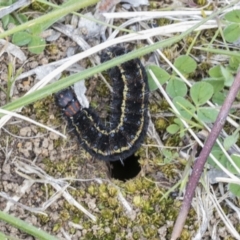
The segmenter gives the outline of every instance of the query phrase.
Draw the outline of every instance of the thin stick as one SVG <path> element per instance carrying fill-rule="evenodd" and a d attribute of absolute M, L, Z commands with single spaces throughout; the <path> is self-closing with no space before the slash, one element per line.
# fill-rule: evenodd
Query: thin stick
<path fill-rule="evenodd" d="M 182 230 L 189 211 L 194 194 L 197 185 L 203 171 L 204 166 L 211 151 L 213 146 L 217 139 L 222 129 L 228 115 L 230 109 L 233 103 L 240 88 L 240 73 L 239 71 L 232 85 L 221 109 L 210 133 L 198 158 L 195 162 L 193 168 L 191 176 L 190 176 L 183 202 L 180 212 L 174 226 L 171 238 L 171 240 L 176 240 L 180 235 Z"/>

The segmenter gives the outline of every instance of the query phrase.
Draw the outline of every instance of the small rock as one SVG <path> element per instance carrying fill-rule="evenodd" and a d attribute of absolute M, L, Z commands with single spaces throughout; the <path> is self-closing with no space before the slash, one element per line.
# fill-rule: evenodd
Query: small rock
<path fill-rule="evenodd" d="M 42 143 L 42 147 L 44 148 L 48 148 L 49 142 L 48 144 L 48 140 L 49 139 L 45 138 Z"/>
<path fill-rule="evenodd" d="M 50 139 L 55 140 L 59 139 L 59 135 L 56 134 L 52 132 L 50 132 L 49 137 Z"/>
<path fill-rule="evenodd" d="M 48 150 L 51 151 L 54 149 L 53 141 L 51 140 L 49 141 Z"/>
<path fill-rule="evenodd" d="M 29 127 L 23 127 L 25 128 L 21 128 L 20 131 L 20 136 L 31 136 L 31 128 Z"/>

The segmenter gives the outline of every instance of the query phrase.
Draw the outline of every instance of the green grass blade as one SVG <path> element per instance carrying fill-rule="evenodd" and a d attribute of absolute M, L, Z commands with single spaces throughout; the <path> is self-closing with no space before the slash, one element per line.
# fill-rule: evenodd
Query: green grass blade
<path fill-rule="evenodd" d="M 196 49 L 207 52 L 215 53 L 216 54 L 227 55 L 227 56 L 240 58 L 240 53 L 238 51 L 234 51 L 219 49 L 210 48 L 196 47 Z"/>
<path fill-rule="evenodd" d="M 0 212 L 0 219 L 5 222 L 6 222 L 15 227 L 37 238 L 43 240 L 56 240 L 58 239 L 45 232 L 23 221 L 18 218 L 12 216 L 8 214 L 1 211 Z"/>

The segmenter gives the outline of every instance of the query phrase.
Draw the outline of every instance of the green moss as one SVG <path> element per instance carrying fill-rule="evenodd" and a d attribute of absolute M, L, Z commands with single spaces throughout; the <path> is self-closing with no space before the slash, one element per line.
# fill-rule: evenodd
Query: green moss
<path fill-rule="evenodd" d="M 8 130 L 13 134 L 18 135 L 19 134 L 19 130 L 20 130 L 18 125 L 8 125 Z"/>
<path fill-rule="evenodd" d="M 161 168 L 162 174 L 163 172 L 165 176 L 170 179 L 174 178 L 175 174 L 176 176 L 176 170 L 175 172 L 176 166 L 173 164 L 165 164 L 167 165 L 163 165 L 159 168 Z"/>
<path fill-rule="evenodd" d="M 109 96 L 109 90 L 106 84 L 102 81 L 101 81 L 97 84 L 96 89 L 97 93 L 98 91 L 98 96 L 101 97 L 105 97 Z"/>
<path fill-rule="evenodd" d="M 170 24 L 171 21 L 169 19 L 165 18 L 160 18 L 156 20 L 157 25 L 160 26 L 164 26 Z"/>
<path fill-rule="evenodd" d="M 169 136 L 165 143 L 165 146 L 168 147 L 172 147 L 179 146 L 181 142 L 181 140 L 180 136 L 176 134 L 177 135 Z"/>
<path fill-rule="evenodd" d="M 234 240 L 236 239 L 230 236 L 228 236 L 223 239 L 225 240 Z"/>
<path fill-rule="evenodd" d="M 159 102 L 151 102 L 149 105 L 149 109 L 151 113 L 151 114 L 155 115 L 153 114 L 166 111 L 169 111 L 169 107 L 170 107 L 167 101 L 163 99 L 164 100 L 162 100 Z"/>
<path fill-rule="evenodd" d="M 79 164 L 77 156 L 73 158 L 69 158 L 67 161 L 64 161 L 54 162 L 47 158 L 43 159 L 43 161 L 45 165 L 45 171 L 50 175 L 55 176 L 61 174 L 61 177 L 75 177 L 77 172 L 76 173 Z"/>
<path fill-rule="evenodd" d="M 171 61 L 173 61 L 180 55 L 178 51 L 178 45 L 174 44 L 176 45 L 173 45 L 169 48 L 167 48 L 163 49 L 163 53 L 166 57 L 167 58 Z"/>
<path fill-rule="evenodd" d="M 64 143 L 66 140 L 64 138 L 60 137 L 57 139 L 53 140 L 53 144 L 54 148 L 55 149 L 64 145 Z"/>
<path fill-rule="evenodd" d="M 58 232 L 62 226 L 69 221 L 82 225 L 85 233 L 82 239 L 115 239 L 118 237 L 121 239 L 126 239 L 130 230 L 133 234 L 133 239 L 138 239 L 139 236 L 143 236 L 147 239 L 158 239 L 158 228 L 164 225 L 168 220 L 175 221 L 180 207 L 180 202 L 175 201 L 171 198 L 159 201 L 165 190 L 158 188 L 155 183 L 141 177 L 132 180 L 125 183 L 116 181 L 122 193 L 132 207 L 136 214 L 134 221 L 131 220 L 125 212 L 125 210 L 117 196 L 118 189 L 111 184 L 106 183 L 100 184 L 93 182 L 77 189 L 71 189 L 70 193 L 76 198 L 81 195 L 80 204 L 87 208 L 86 203 L 84 200 L 90 193 L 91 198 L 95 199 L 96 206 L 98 210 L 93 213 L 97 218 L 97 222 L 95 223 L 87 219 L 84 214 L 67 202 L 64 202 L 62 210 L 59 210 L 59 218 L 57 222 L 53 224 L 53 232 Z M 191 211 L 189 222 L 191 226 L 196 213 Z M 190 236 L 187 229 L 183 234 L 183 239 L 187 239 L 187 236 Z M 75 230 L 73 227 L 67 230 L 74 234 Z M 168 230 L 170 235 L 171 229 L 170 227 Z M 87 192 L 83 190 L 87 188 Z"/>
<path fill-rule="evenodd" d="M 41 224 L 44 225 L 50 221 L 50 217 L 47 215 L 40 214 L 38 215 L 37 216 Z"/>
<path fill-rule="evenodd" d="M 107 202 L 109 207 L 112 209 L 116 209 L 116 211 L 119 210 L 123 209 L 119 206 L 119 202 L 117 198 L 112 198 L 110 197 Z"/>
<path fill-rule="evenodd" d="M 55 232 L 59 232 L 62 226 L 62 223 L 58 222 L 55 224 L 54 225 L 52 231 Z"/>
<path fill-rule="evenodd" d="M 159 118 L 155 120 L 154 124 L 157 131 L 166 130 L 166 128 L 167 128 L 169 124 L 166 120 L 167 119 L 161 118 Z"/>
<path fill-rule="evenodd" d="M 107 187 L 107 188 L 109 195 L 112 197 L 116 196 L 118 192 L 118 190 L 114 187 L 110 185 Z"/>
<path fill-rule="evenodd" d="M 206 12 L 207 10 L 211 11 L 215 9 L 215 4 L 213 2 L 206 7 Z"/>
<path fill-rule="evenodd" d="M 66 210 L 68 209 L 65 209 L 60 212 L 60 217 L 62 221 L 66 221 L 71 218 L 70 217 L 69 211 Z"/>
<path fill-rule="evenodd" d="M 31 9 L 37 11 L 41 12 L 46 13 L 46 12 L 49 8 L 50 7 L 46 4 L 37 2 L 38 1 L 33 1 L 35 2 L 32 2 L 31 6 L 30 4 Z"/>
<path fill-rule="evenodd" d="M 51 44 L 46 47 L 46 51 L 50 54 L 48 55 L 57 55 L 59 53 L 59 49 L 57 45 L 53 43 Z"/>
<path fill-rule="evenodd" d="M 103 209 L 101 212 L 101 217 L 102 221 L 105 221 L 103 222 L 108 221 L 112 221 L 114 217 L 114 212 L 109 209 Z"/>
<path fill-rule="evenodd" d="M 95 196 L 98 194 L 98 190 L 97 190 L 96 186 L 95 186 L 91 184 L 88 188 L 87 191 L 90 195 L 94 197 Z"/>
<path fill-rule="evenodd" d="M 181 240 L 189 240 L 191 236 L 189 231 L 187 229 L 183 229 L 182 233 L 181 234 Z"/>
<path fill-rule="evenodd" d="M 150 225 L 145 225 L 143 228 L 143 236 L 149 239 L 154 239 L 152 238 L 157 236 L 157 229 L 154 225 L 148 224 Z"/>
<path fill-rule="evenodd" d="M 49 112 L 51 112 L 50 109 L 51 109 L 54 102 L 54 97 L 52 96 L 48 96 L 48 97 L 34 103 L 33 106 L 33 114 L 34 112 L 36 116 L 36 120 L 40 121 L 42 123 L 47 123 L 49 120 Z"/>
<path fill-rule="evenodd" d="M 148 139 L 145 139 L 144 143 L 148 145 L 149 145 L 148 150 L 149 153 L 152 153 L 150 154 L 155 156 L 153 157 L 160 157 L 161 155 L 160 151 L 159 150 L 156 146 L 156 142 L 152 139 L 146 138 Z M 144 161 L 146 158 L 146 148 L 142 147 L 140 148 L 136 151 L 135 155 L 140 157 L 139 163 L 142 165 L 146 164 L 145 163 Z M 151 146 L 152 145 L 154 146 Z"/>
<path fill-rule="evenodd" d="M 128 225 L 129 223 L 131 226 L 131 222 L 129 222 L 129 219 L 125 216 L 120 216 L 122 217 L 118 218 L 118 223 L 121 227 L 126 228 Z"/>
<path fill-rule="evenodd" d="M 129 192 L 132 193 L 136 192 L 136 185 L 134 181 L 127 181 L 125 185 L 125 189 Z"/>
<path fill-rule="evenodd" d="M 133 235 L 133 239 L 136 240 L 140 239 L 141 236 L 139 232 L 134 232 Z"/>
<path fill-rule="evenodd" d="M 207 4 L 207 0 L 194 0 L 195 3 L 201 6 L 205 6 Z"/>
<path fill-rule="evenodd" d="M 237 232 L 239 232 L 240 234 L 240 223 L 238 223 L 235 227 Z"/>

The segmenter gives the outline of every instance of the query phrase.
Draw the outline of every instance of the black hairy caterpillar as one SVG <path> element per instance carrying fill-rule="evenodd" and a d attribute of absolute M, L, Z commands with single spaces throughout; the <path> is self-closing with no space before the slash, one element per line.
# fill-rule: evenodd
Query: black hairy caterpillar
<path fill-rule="evenodd" d="M 146 72 L 139 59 L 134 59 L 112 68 L 107 71 L 112 81 L 113 90 L 111 106 L 110 126 L 108 127 L 103 124 L 95 112 L 90 108 L 82 108 L 75 95 L 74 91 L 70 88 L 61 91 L 56 94 L 56 102 L 58 106 L 62 108 L 64 114 L 68 120 L 69 127 L 72 128 L 83 148 L 96 158 L 107 161 L 111 161 L 122 160 L 130 156 L 139 148 L 145 137 L 148 125 L 148 95 L 149 91 Z M 113 47 L 102 53 L 101 60 L 103 62 L 110 60 L 125 53 L 124 49 L 120 47 Z"/>

